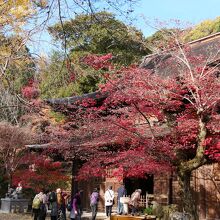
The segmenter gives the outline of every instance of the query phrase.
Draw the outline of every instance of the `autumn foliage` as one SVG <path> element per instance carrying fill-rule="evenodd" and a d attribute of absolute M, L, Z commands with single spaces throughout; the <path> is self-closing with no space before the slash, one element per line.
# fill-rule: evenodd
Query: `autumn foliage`
<path fill-rule="evenodd" d="M 111 60 L 113 56 L 112 55 L 111 53 L 108 54 L 100 56 L 96 55 L 88 55 L 83 58 L 83 62 L 88 65 L 92 67 L 96 70 L 104 69 L 108 69 L 113 68 L 113 66 L 109 60 Z"/>
<path fill-rule="evenodd" d="M 79 173 L 79 178 L 87 178 L 90 176 L 101 176 L 106 175 L 106 170 L 110 169 L 115 170 L 112 175 L 120 177 L 123 173 L 123 177 L 143 177 L 147 174 L 151 174 L 174 170 L 179 177 L 181 186 L 185 189 L 189 189 L 190 186 L 189 177 L 192 171 L 205 164 L 220 160 L 219 141 L 220 129 L 219 124 L 220 120 L 219 109 L 220 86 L 218 70 L 208 65 L 204 56 L 195 56 L 191 53 L 191 49 L 188 46 L 184 48 L 180 48 L 180 52 L 175 51 L 171 51 L 171 58 L 166 61 L 161 63 L 159 67 L 164 74 L 155 74 L 154 70 L 141 68 L 134 66 L 129 67 L 116 72 L 113 76 L 108 78 L 108 82 L 101 87 L 101 93 L 106 94 L 106 99 L 102 102 L 88 101 L 86 106 L 85 101 L 81 104 L 81 108 L 71 116 L 72 120 L 81 125 L 73 133 L 72 146 L 77 146 L 84 154 L 87 161 L 83 166 Z M 185 209 L 190 213 L 194 212 L 191 204 L 185 190 L 183 194 L 183 201 Z M 96 61 L 94 67 L 95 69 L 98 62 Z"/>
<path fill-rule="evenodd" d="M 202 147 L 204 160 L 218 159 L 218 151 L 219 125 L 218 127 L 219 116 L 217 111 L 219 98 L 219 81 L 212 69 L 208 68 L 202 72 L 203 68 L 201 59 L 188 56 L 189 62 L 196 64 L 201 63 L 201 66 L 197 65 L 189 71 L 183 69 L 179 75 L 171 75 L 165 78 L 155 74 L 148 70 L 138 68 L 134 66 L 123 70 L 119 75 L 112 79 L 103 87 L 102 92 L 108 93 L 108 97 L 104 101 L 101 106 L 91 105 L 91 101 L 88 101 L 88 105 L 82 104 L 85 107 L 91 106 L 86 113 L 87 119 L 81 131 L 85 138 L 91 138 L 82 145 L 87 151 L 91 150 L 94 154 L 94 159 L 87 161 L 94 166 L 84 165 L 84 172 L 88 173 L 90 172 L 98 174 L 103 167 L 123 167 L 124 174 L 130 176 L 140 176 L 150 172 L 160 171 L 159 166 L 170 168 L 178 166 L 181 162 L 190 160 L 196 156 L 198 147 Z M 205 129 L 205 136 L 198 143 L 198 138 L 201 134 L 201 123 L 204 123 Z"/>
<path fill-rule="evenodd" d="M 33 99 L 38 97 L 40 92 L 38 88 L 36 87 L 38 87 L 37 82 L 36 82 L 33 80 L 29 80 L 28 84 L 24 86 L 21 90 L 21 92 L 23 96 L 24 97 L 28 99 Z"/>
<path fill-rule="evenodd" d="M 22 164 L 16 171 L 13 175 L 13 185 L 16 185 L 15 186 L 20 182 L 22 182 L 23 187 L 26 188 L 30 188 L 36 192 L 42 189 L 45 189 L 54 190 L 59 187 L 63 188 L 67 188 L 68 182 L 70 178 L 67 174 L 61 162 L 56 162 L 42 155 L 28 154 L 23 157 L 23 162 Z"/>
<path fill-rule="evenodd" d="M 30 144 L 34 140 L 34 136 L 27 129 L 23 127 L 13 126 L 10 124 L 5 122 L 1 122 L 0 125 L 0 169 L 4 171 L 4 174 L 9 181 L 9 183 L 12 176 L 16 169 L 20 166 L 23 161 L 22 158 L 25 154 L 27 150 L 26 145 L 26 144 Z"/>

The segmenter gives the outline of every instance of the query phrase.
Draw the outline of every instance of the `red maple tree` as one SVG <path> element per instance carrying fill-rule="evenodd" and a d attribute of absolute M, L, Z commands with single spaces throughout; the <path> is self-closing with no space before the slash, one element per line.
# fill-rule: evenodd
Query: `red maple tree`
<path fill-rule="evenodd" d="M 17 170 L 13 173 L 12 182 L 15 187 L 19 182 L 21 182 L 23 187 L 27 189 L 31 189 L 35 191 L 33 192 L 38 192 L 38 191 L 43 189 L 54 190 L 57 188 L 65 188 L 68 186 L 68 182 L 70 178 L 64 168 L 62 163 L 48 158 L 45 156 L 37 154 L 26 154 L 23 158 L 23 162 Z"/>
<path fill-rule="evenodd" d="M 87 160 L 80 172 L 80 178 L 104 175 L 107 168 L 116 169 L 115 175 L 127 177 L 132 176 L 142 176 L 153 173 L 172 170 L 178 174 L 184 210 L 192 215 L 194 219 L 198 218 L 190 187 L 190 179 L 192 172 L 201 166 L 219 160 L 220 156 L 219 138 L 220 132 L 220 90 L 219 71 L 216 65 L 211 67 L 204 56 L 192 55 L 190 47 L 179 46 L 179 50 L 169 51 L 169 59 L 160 65 L 160 69 L 164 69 L 165 74 L 161 75 L 155 73 L 151 70 L 132 66 L 117 72 L 101 89 L 104 94 L 108 94 L 106 99 L 101 103 L 83 105 L 72 117 L 77 123 L 81 122 L 81 127 L 74 131 L 74 137 L 71 144 L 80 148 Z"/>
<path fill-rule="evenodd" d="M 29 99 L 36 99 L 39 95 L 39 89 L 36 87 L 38 87 L 37 84 L 39 84 L 32 79 L 30 79 L 28 83 L 23 88 L 22 86 L 21 92 L 24 98 Z"/>

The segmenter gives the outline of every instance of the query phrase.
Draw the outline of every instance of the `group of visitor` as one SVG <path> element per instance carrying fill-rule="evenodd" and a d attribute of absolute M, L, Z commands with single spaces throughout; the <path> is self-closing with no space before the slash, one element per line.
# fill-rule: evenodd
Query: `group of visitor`
<path fill-rule="evenodd" d="M 66 220 L 66 207 L 70 214 L 70 220 L 81 220 L 82 211 L 81 196 L 82 191 L 76 191 L 71 201 L 68 204 L 66 201 L 68 198 L 67 194 L 63 193 L 59 187 L 56 191 L 49 192 L 46 190 L 42 190 L 34 197 L 32 205 L 34 220 L 45 220 L 46 218 L 48 208 L 51 210 L 50 215 L 52 220 L 57 220 L 59 219 Z M 109 186 L 104 195 L 106 215 L 108 217 L 110 217 L 112 212 L 112 208 L 115 202 L 115 194 L 111 186 Z M 92 220 L 96 219 L 98 208 L 98 204 L 100 197 L 98 188 L 94 188 L 90 196 L 90 205 L 92 213 Z M 120 215 L 124 214 L 124 210 L 123 205 L 121 198 L 127 196 L 127 191 L 123 183 L 122 183 L 117 191 L 117 213 Z M 131 196 L 130 200 L 129 205 L 131 209 L 131 214 L 134 215 L 137 211 L 138 206 L 140 201 L 141 189 L 137 189 Z"/>
<path fill-rule="evenodd" d="M 34 220 L 44 220 L 46 219 L 47 211 L 49 208 L 51 210 L 50 214 L 51 218 L 51 220 L 57 220 L 58 218 L 58 216 L 62 216 L 62 220 L 66 220 L 66 205 L 65 201 L 67 198 L 67 194 L 63 193 L 61 189 L 59 188 L 55 190 L 57 191 L 52 191 L 50 192 L 47 190 L 42 189 L 38 194 L 36 194 L 33 200 L 32 205 L 32 210 L 34 218 Z"/>
<path fill-rule="evenodd" d="M 110 217 L 112 212 L 112 208 L 115 203 L 115 194 L 112 188 L 112 186 L 109 186 L 104 195 L 105 205 L 106 217 Z M 124 209 L 123 204 L 121 200 L 121 198 L 127 196 L 127 191 L 124 184 L 122 182 L 121 184 L 117 191 L 117 213 L 120 215 L 124 214 Z M 131 214 L 134 215 L 138 210 L 139 203 L 141 198 L 141 189 L 136 189 L 134 193 L 132 193 L 130 200 L 129 205 L 131 209 Z M 96 218 L 98 205 L 99 197 L 99 193 L 97 188 L 94 188 L 94 189 L 90 197 L 90 203 L 92 214 L 92 220 L 95 220 Z"/>

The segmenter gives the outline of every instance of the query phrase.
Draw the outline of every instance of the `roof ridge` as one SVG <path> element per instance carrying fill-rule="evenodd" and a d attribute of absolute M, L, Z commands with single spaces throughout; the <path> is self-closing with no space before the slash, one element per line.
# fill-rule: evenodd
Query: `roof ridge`
<path fill-rule="evenodd" d="M 213 34 L 212 34 L 205 37 L 200 38 L 196 40 L 191 41 L 183 44 L 180 44 L 181 46 L 186 45 L 192 45 L 196 43 L 200 42 L 213 38 L 217 36 L 220 36 L 220 32 L 218 32 Z M 175 48 L 174 46 L 173 48 L 158 52 L 153 53 L 145 56 L 143 57 L 144 61 L 145 59 L 156 55 L 163 54 L 164 52 L 168 52 Z"/>
<path fill-rule="evenodd" d="M 194 40 L 187 43 L 185 44 L 192 44 L 205 40 L 215 37 L 219 35 L 220 35 L 220 32 L 218 32 L 213 34 L 197 39 L 198 40 Z"/>

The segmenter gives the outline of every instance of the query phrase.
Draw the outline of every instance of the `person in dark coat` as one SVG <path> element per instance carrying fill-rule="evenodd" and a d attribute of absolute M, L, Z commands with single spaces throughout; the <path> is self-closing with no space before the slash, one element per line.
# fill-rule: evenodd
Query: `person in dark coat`
<path fill-rule="evenodd" d="M 48 200 L 50 204 L 51 210 L 51 220 L 57 220 L 58 218 L 58 209 L 57 196 L 55 192 L 50 192 Z"/>
<path fill-rule="evenodd" d="M 125 186 L 122 182 L 121 185 L 118 189 L 117 192 L 118 193 L 117 200 L 118 207 L 117 208 L 118 210 L 117 211 L 119 215 L 123 214 L 124 210 L 123 209 L 123 203 L 120 202 L 120 198 L 126 196 L 127 194 L 127 189 L 126 191 Z"/>
<path fill-rule="evenodd" d="M 92 213 L 92 220 L 95 220 L 96 218 L 97 213 L 98 209 L 98 205 L 99 197 L 98 189 L 96 188 L 95 187 L 90 197 L 90 205 Z"/>

